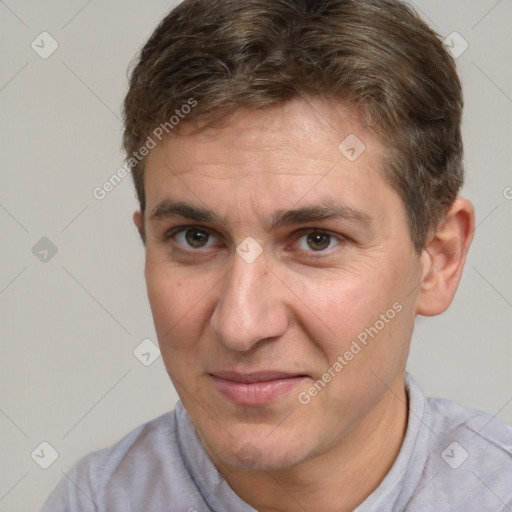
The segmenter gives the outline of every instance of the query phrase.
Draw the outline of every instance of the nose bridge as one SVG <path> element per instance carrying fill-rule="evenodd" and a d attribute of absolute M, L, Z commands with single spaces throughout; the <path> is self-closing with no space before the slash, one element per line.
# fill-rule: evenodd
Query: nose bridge
<path fill-rule="evenodd" d="M 231 270 L 227 275 L 221 288 L 221 292 L 211 318 L 211 326 L 215 334 L 222 343 L 232 349 L 240 351 L 249 350 L 259 341 L 266 338 L 278 337 L 284 333 L 288 322 L 285 305 L 280 301 L 280 296 L 275 289 L 276 285 L 276 279 L 268 267 L 264 254 L 250 262 L 238 253 L 233 255 L 233 262 Z"/>

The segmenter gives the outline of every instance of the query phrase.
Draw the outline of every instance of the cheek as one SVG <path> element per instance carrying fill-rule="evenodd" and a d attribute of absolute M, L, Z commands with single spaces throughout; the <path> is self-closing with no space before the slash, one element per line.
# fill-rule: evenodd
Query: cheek
<path fill-rule="evenodd" d="M 202 324 L 199 320 L 202 315 L 206 301 L 205 294 L 210 287 L 201 277 L 189 273 L 185 277 L 177 268 L 165 263 L 152 261 L 148 258 L 145 272 L 148 297 L 152 312 L 156 331 L 161 345 L 166 346 L 177 345 L 191 339 L 192 331 L 200 329 Z"/>
<path fill-rule="evenodd" d="M 382 357 L 383 353 L 388 355 L 399 352 L 390 348 L 399 349 L 410 335 L 414 317 L 410 310 L 411 297 L 407 297 L 408 286 L 406 276 L 387 266 L 384 272 L 375 267 L 365 268 L 365 272 L 346 269 L 338 272 L 319 281 L 318 277 L 303 281 L 296 295 L 307 300 L 307 305 L 323 323 L 324 328 L 321 334 L 312 330 L 308 333 L 310 338 L 315 340 L 331 362 L 350 348 L 354 340 L 359 340 L 362 349 L 357 358 L 361 363 L 374 356 Z"/>
<path fill-rule="evenodd" d="M 317 286 L 307 286 L 311 304 L 315 305 L 315 311 L 325 322 L 327 326 L 321 334 L 310 331 L 308 335 L 320 349 L 324 356 L 322 363 L 315 367 L 317 371 L 313 380 L 326 378 L 329 382 L 324 389 L 314 383 L 304 391 L 322 412 L 324 418 L 331 417 L 333 424 L 339 420 L 339 411 L 345 411 L 347 418 L 361 415 L 377 402 L 385 389 L 384 383 L 389 384 L 405 365 L 414 318 L 409 302 L 406 303 L 401 282 L 390 274 L 382 275 L 378 271 L 365 274 L 347 273 L 341 278 L 324 283 L 323 293 L 319 293 Z M 322 391 L 317 392 L 318 386 Z"/>
<path fill-rule="evenodd" d="M 289 287 L 296 290 L 295 296 L 299 298 L 323 325 L 327 338 L 337 340 L 337 344 L 345 342 L 362 329 L 378 314 L 382 304 L 386 302 L 383 292 L 373 280 L 362 274 L 345 270 L 340 270 L 320 277 L 317 273 L 306 278 L 296 279 L 293 285 L 290 281 Z"/>
<path fill-rule="evenodd" d="M 186 382 L 188 386 L 193 386 L 190 380 L 192 375 L 191 370 L 197 367 L 201 357 L 199 340 L 205 327 L 208 323 L 208 291 L 213 287 L 208 285 L 201 276 L 188 273 L 185 277 L 179 269 L 171 267 L 167 262 L 158 264 L 146 264 L 146 279 L 147 291 L 163 361 L 168 373 L 176 388 L 182 392 L 181 385 Z"/>

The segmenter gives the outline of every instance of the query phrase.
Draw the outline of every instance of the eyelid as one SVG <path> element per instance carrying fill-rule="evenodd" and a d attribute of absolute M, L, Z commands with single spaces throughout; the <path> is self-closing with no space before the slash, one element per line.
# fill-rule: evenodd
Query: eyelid
<path fill-rule="evenodd" d="M 207 231 L 209 232 L 209 230 L 201 226 L 193 225 L 178 225 L 180 226 L 175 226 L 163 232 L 162 239 L 164 240 L 168 239 L 172 237 L 178 233 L 182 231 L 185 231 L 189 229 L 195 229 Z"/>
<path fill-rule="evenodd" d="M 314 227 L 309 227 L 307 228 L 301 228 L 295 232 L 295 238 L 299 238 L 306 235 L 313 233 L 317 233 L 324 234 L 341 241 L 346 240 L 349 238 L 339 233 L 334 232 L 327 229 Z"/>
<path fill-rule="evenodd" d="M 338 244 L 331 248 L 321 251 L 310 251 L 298 250 L 301 252 L 309 254 L 307 255 L 312 255 L 312 257 L 319 257 L 329 254 L 333 250 L 340 244 L 348 240 L 348 238 L 340 233 L 336 233 L 326 229 L 320 228 L 310 227 L 312 228 L 302 228 L 295 232 L 294 240 L 291 245 L 296 244 L 299 239 L 312 233 L 317 233 L 324 234 L 338 241 Z"/>
<path fill-rule="evenodd" d="M 160 242 L 167 242 L 172 239 L 178 234 L 187 230 L 194 229 L 208 233 L 209 236 L 216 239 L 219 235 L 212 229 L 197 225 L 180 225 L 166 230 L 160 238 Z M 182 249 L 188 249 L 179 244 L 178 244 Z M 197 251 L 201 249 L 195 249 L 189 248 L 193 251 Z"/>

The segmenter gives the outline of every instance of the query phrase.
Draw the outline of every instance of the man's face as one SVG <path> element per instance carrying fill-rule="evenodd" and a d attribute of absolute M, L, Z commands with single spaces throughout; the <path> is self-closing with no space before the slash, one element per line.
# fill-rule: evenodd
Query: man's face
<path fill-rule="evenodd" d="M 420 280 L 420 260 L 411 243 L 405 211 L 399 196 L 383 178 L 382 165 L 385 149 L 374 136 L 360 125 L 349 109 L 319 102 L 294 101 L 281 106 L 256 112 L 241 109 L 221 126 L 197 134 L 173 136 L 156 147 L 147 158 L 145 181 L 146 276 L 148 295 L 165 366 L 211 457 L 235 467 L 257 470 L 288 468 L 327 452 L 365 428 L 368 435 L 403 405 L 403 374 L 416 311 L 417 286 Z M 365 150 L 351 162 L 363 146 L 337 148 L 352 133 L 365 144 Z"/>

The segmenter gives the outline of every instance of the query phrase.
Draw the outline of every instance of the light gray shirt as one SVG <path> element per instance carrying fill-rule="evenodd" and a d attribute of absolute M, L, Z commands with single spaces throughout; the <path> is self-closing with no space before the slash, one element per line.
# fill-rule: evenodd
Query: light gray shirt
<path fill-rule="evenodd" d="M 398 511 L 417 512 L 512 512 L 512 428 L 489 414 L 465 408 L 450 400 L 425 398 L 415 381 L 407 374 L 406 384 L 409 401 L 408 427 L 400 452 L 391 469 L 378 488 L 357 508 L 356 512 Z M 173 413 L 167 413 L 137 428 L 112 447 L 90 454 L 79 461 L 65 476 L 42 508 L 42 512 L 256 512 L 253 508 L 241 500 L 231 489 L 212 463 L 198 437 L 192 421 L 179 401 Z"/>

